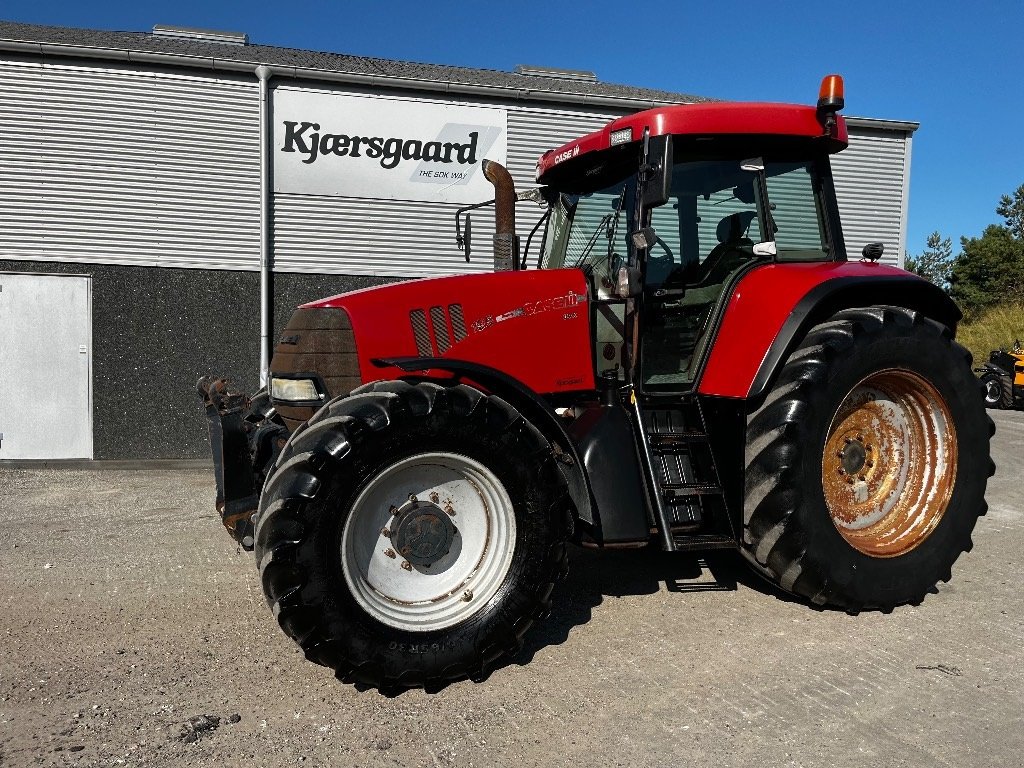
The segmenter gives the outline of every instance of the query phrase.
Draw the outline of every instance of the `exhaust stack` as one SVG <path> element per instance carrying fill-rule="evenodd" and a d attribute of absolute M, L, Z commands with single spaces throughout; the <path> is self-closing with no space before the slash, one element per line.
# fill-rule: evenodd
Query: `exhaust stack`
<path fill-rule="evenodd" d="M 485 159 L 482 162 L 482 168 L 485 178 L 495 187 L 495 233 L 493 242 L 495 271 L 519 270 L 519 240 L 515 233 L 515 209 L 516 196 L 514 182 L 508 170 L 499 163 Z"/>

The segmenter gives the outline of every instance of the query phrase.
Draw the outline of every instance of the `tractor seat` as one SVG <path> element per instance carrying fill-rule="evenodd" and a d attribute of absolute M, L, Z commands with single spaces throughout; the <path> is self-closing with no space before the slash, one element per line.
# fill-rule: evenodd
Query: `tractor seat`
<path fill-rule="evenodd" d="M 736 261 L 751 255 L 752 251 L 742 249 L 752 249 L 754 244 L 747 236 L 747 230 L 756 215 L 756 211 L 739 211 L 723 218 L 717 226 L 716 235 L 719 242 L 700 266 L 696 273 L 696 285 L 716 284 L 722 282 L 727 274 L 737 266 Z"/>

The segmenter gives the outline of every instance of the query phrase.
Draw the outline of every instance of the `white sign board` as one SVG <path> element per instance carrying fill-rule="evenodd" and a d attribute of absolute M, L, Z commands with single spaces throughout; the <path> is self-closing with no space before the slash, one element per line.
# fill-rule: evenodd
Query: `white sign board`
<path fill-rule="evenodd" d="M 492 199 L 493 187 L 482 177 L 481 162 L 484 158 L 506 163 L 507 110 L 496 108 L 463 106 L 411 100 L 357 96 L 277 87 L 273 96 L 273 167 L 275 192 L 468 204 Z"/>

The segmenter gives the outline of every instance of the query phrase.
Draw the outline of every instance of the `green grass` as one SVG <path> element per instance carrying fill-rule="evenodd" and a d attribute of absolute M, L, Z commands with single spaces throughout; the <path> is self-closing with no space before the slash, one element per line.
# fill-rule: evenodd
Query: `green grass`
<path fill-rule="evenodd" d="M 973 355 L 976 365 L 988 359 L 990 352 L 1001 348 L 1009 349 L 1016 338 L 1024 342 L 1024 304 L 1005 304 L 986 310 L 969 320 L 965 319 L 958 327 L 957 336 L 958 342 L 969 349 Z"/>

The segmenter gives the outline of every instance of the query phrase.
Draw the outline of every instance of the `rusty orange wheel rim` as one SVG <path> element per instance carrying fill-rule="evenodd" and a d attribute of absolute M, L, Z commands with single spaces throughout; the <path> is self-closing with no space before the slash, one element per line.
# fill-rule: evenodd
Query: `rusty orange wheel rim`
<path fill-rule="evenodd" d="M 934 385 L 915 373 L 894 368 L 872 374 L 858 383 L 842 401 L 828 432 L 822 462 L 822 480 L 825 500 L 835 528 L 852 547 L 867 555 L 882 558 L 898 556 L 914 549 L 936 529 L 946 510 L 954 487 L 957 458 L 956 430 L 947 404 Z"/>

